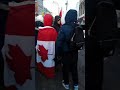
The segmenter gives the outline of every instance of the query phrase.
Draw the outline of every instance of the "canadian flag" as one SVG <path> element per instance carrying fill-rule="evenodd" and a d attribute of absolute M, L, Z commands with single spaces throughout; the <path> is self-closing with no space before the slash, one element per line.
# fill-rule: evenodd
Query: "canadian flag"
<path fill-rule="evenodd" d="M 40 72 L 44 74 L 47 78 L 54 78 L 55 74 L 55 64 L 54 60 L 55 56 L 55 42 L 57 38 L 57 34 L 56 30 L 52 27 L 51 28 L 52 24 L 52 16 L 48 14 L 47 13 L 44 17 L 44 27 L 42 27 L 39 29 L 37 43 L 36 49 L 37 51 L 37 58 L 36 62 L 37 60 L 37 65 Z"/>
<path fill-rule="evenodd" d="M 43 27 L 45 28 L 41 28 L 38 34 L 37 47 L 37 63 L 39 71 L 45 75 L 45 76 L 49 78 L 53 78 L 55 75 L 55 70 L 54 72 L 55 64 L 55 63 L 53 59 L 55 58 L 55 43 L 57 35 L 57 34 L 54 28 L 50 27 Z"/>
<path fill-rule="evenodd" d="M 62 17 L 62 7 L 59 14 L 60 17 Z"/>
<path fill-rule="evenodd" d="M 62 7 L 59 14 L 59 15 L 62 19 Z M 62 23 L 60 22 L 61 27 L 62 25 Z"/>
<path fill-rule="evenodd" d="M 35 11 L 34 8 L 35 6 L 34 1 L 25 1 L 19 3 L 13 2 L 9 3 L 10 9 L 7 22 L 6 29 L 4 46 L 2 50 L 2 51 L 4 58 L 4 83 L 6 87 L 15 86 L 16 86 L 17 90 L 35 90 L 35 54 L 35 41 L 34 30 L 35 26 L 34 23 L 35 22 L 34 15 Z"/>

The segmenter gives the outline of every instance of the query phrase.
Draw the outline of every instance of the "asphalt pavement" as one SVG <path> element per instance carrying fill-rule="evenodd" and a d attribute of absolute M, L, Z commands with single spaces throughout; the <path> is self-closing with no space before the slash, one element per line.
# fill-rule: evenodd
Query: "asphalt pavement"
<path fill-rule="evenodd" d="M 108 58 L 104 61 L 104 79 L 103 86 L 103 90 L 120 90 L 120 48 L 116 48 L 115 54 L 112 56 Z"/>

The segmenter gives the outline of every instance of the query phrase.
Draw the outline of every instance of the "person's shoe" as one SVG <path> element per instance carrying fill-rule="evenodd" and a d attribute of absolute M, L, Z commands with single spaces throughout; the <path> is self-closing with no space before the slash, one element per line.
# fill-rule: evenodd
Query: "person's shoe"
<path fill-rule="evenodd" d="M 65 80 L 62 80 L 62 84 L 65 89 L 69 90 L 69 84 L 65 84 L 64 81 Z"/>
<path fill-rule="evenodd" d="M 74 85 L 74 90 L 78 90 L 78 85 Z"/>

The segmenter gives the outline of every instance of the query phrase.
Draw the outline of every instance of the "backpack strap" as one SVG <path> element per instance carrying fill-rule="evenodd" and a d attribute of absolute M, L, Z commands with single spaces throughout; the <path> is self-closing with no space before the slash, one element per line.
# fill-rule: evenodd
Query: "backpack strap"
<path fill-rule="evenodd" d="M 71 39 L 72 42 L 75 35 L 75 33 L 74 33 Z"/>
<path fill-rule="evenodd" d="M 96 19 L 96 15 L 95 18 L 93 20 L 92 25 L 91 23 L 90 27 L 88 31 L 88 35 L 90 36 L 90 33 L 93 26 Z"/>
<path fill-rule="evenodd" d="M 113 4 L 113 2 L 111 0 L 107 1 L 109 0 L 105 1 L 107 0 L 101 0 L 103 1 L 99 1 L 97 4 L 97 6 L 105 3 L 108 4 L 114 5 Z"/>
<path fill-rule="evenodd" d="M 99 1 L 96 6 L 97 7 L 102 4 L 104 4 L 104 3 L 113 5 L 112 1 L 110 1 L 112 0 L 108 1 L 102 0 L 104 1 Z M 91 24 L 89 29 L 88 32 L 88 36 L 90 36 L 90 33 L 93 26 L 95 22 L 96 18 L 96 15 L 94 19 L 93 18 L 92 24 Z"/>

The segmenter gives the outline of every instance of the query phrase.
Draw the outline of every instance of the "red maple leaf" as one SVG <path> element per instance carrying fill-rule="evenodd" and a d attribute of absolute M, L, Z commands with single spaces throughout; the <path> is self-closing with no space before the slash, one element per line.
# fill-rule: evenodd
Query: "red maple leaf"
<path fill-rule="evenodd" d="M 41 51 L 38 51 L 39 56 L 40 55 L 43 62 L 47 60 L 48 58 L 48 50 L 45 49 L 43 45 L 39 45 L 39 50 Z"/>
<path fill-rule="evenodd" d="M 31 56 L 26 56 L 19 46 L 17 44 L 16 46 L 8 45 L 9 47 L 10 52 L 9 53 L 12 58 L 12 60 L 10 59 L 6 56 L 6 60 L 10 69 L 15 72 L 14 77 L 15 75 L 15 79 L 18 84 L 23 85 L 24 83 L 27 79 L 31 79 L 30 65 L 31 61 Z"/>

